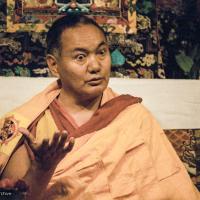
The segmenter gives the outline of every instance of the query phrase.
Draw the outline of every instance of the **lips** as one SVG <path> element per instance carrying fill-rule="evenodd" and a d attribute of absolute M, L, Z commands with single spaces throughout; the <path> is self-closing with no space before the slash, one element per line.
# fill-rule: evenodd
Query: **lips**
<path fill-rule="evenodd" d="M 102 83 L 103 79 L 102 77 L 96 77 L 98 78 L 93 78 L 87 81 L 88 84 L 93 86 L 98 85 Z"/>

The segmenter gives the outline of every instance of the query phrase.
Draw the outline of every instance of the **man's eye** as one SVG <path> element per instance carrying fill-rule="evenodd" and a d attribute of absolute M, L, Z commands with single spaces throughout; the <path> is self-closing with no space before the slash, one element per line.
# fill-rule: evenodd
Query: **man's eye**
<path fill-rule="evenodd" d="M 107 49 L 102 49 L 97 52 L 99 57 L 102 59 L 104 59 L 104 57 L 105 57 L 107 53 Z"/>
<path fill-rule="evenodd" d="M 78 62 L 82 62 L 86 59 L 86 55 L 82 54 L 80 54 L 75 57 L 75 58 Z"/>
<path fill-rule="evenodd" d="M 103 49 L 99 51 L 99 54 L 103 56 L 106 54 L 106 49 Z"/>

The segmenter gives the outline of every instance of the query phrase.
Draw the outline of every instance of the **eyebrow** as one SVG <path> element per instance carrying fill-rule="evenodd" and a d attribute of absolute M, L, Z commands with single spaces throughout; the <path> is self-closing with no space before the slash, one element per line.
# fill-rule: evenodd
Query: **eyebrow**
<path fill-rule="evenodd" d="M 86 49 L 84 48 L 75 48 L 75 50 L 74 48 L 72 52 L 81 51 L 86 53 L 90 52 Z M 100 43 L 99 44 L 96 49 L 97 49 L 104 45 L 107 45 L 107 42 L 105 41 L 103 41 Z"/>

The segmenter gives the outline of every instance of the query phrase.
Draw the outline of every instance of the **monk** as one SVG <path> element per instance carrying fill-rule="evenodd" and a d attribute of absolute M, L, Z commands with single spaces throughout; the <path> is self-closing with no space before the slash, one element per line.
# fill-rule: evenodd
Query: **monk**
<path fill-rule="evenodd" d="M 46 199 L 51 200 L 116 200 L 195 200 L 200 199 L 199 193 L 193 184 L 184 166 L 162 130 L 152 115 L 141 103 L 141 98 L 125 95 L 118 95 L 108 87 L 111 64 L 111 59 L 108 45 L 105 34 L 101 27 L 88 17 L 79 14 L 63 16 L 54 22 L 47 35 L 47 63 L 52 74 L 58 78 L 56 82 L 54 82 L 43 91 L 21 106 L 10 112 L 1 120 L 0 149 L 0 161 L 1 177 L 0 188 L 14 187 L 17 180 L 23 180 L 29 188 L 27 199 L 36 200 Z"/>

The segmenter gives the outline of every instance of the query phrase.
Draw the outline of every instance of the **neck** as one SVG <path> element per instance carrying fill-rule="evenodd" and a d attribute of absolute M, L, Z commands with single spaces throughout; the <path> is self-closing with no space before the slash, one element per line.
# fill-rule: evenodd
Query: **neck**
<path fill-rule="evenodd" d="M 68 95 L 62 88 L 59 96 L 58 99 L 67 109 L 70 113 L 74 113 L 74 114 L 78 113 L 82 111 L 93 111 L 93 112 L 97 110 L 99 106 L 101 101 L 102 95 L 96 96 L 98 97 L 89 98 L 85 99 L 80 97 L 79 98 L 69 95 Z"/>

